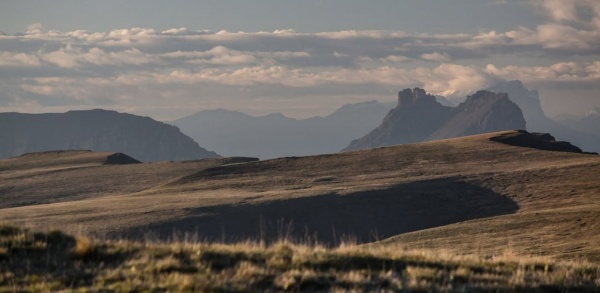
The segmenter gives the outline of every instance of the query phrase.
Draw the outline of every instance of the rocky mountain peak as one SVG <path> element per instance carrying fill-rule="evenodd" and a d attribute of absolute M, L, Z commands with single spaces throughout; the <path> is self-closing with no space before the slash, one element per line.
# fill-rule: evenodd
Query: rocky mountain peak
<path fill-rule="evenodd" d="M 511 102 L 506 93 L 495 93 L 488 91 L 480 91 L 470 96 L 462 103 L 455 107 L 444 106 L 437 102 L 435 96 L 427 94 L 424 89 L 417 88 L 413 89 L 405 89 L 399 92 L 398 106 L 390 111 L 383 121 L 381 125 L 362 138 L 352 141 L 345 150 L 352 150 L 408 143 L 412 143 L 470 135 L 512 129 L 525 129 L 525 122 L 522 111 L 515 103 Z"/>
<path fill-rule="evenodd" d="M 461 109 L 467 110 L 465 109 L 475 109 L 479 107 L 483 104 L 491 100 L 500 99 L 504 99 L 508 100 L 508 94 L 504 93 L 494 93 L 489 91 L 481 90 L 470 96 L 461 104 Z"/>
<path fill-rule="evenodd" d="M 429 105 L 437 103 L 435 96 L 427 94 L 425 90 L 420 88 L 416 88 L 412 89 L 408 88 L 403 90 L 398 93 L 398 107 L 406 107 L 419 104 L 420 105 Z"/>

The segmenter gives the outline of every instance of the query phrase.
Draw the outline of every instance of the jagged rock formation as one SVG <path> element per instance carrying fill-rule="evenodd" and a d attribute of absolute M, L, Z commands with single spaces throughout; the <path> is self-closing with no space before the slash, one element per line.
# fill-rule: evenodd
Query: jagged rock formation
<path fill-rule="evenodd" d="M 583 153 L 583 151 L 579 148 L 566 141 L 556 141 L 555 137 L 547 133 L 530 133 L 523 130 L 518 130 L 520 131 L 508 133 L 490 138 L 490 140 L 516 146 L 533 148 L 542 150 L 555 151 L 579 153 Z"/>
<path fill-rule="evenodd" d="M 545 116 L 540 104 L 539 93 L 535 90 L 530 90 L 526 88 L 520 80 L 513 80 L 499 83 L 487 90 L 498 93 L 507 93 L 510 99 L 520 107 L 527 122 L 527 131 L 546 133 L 552 133 L 557 139 L 571 142 L 586 151 L 600 152 L 600 133 L 596 132 L 589 132 L 579 128 L 577 124 L 566 123 L 567 127 Z"/>
<path fill-rule="evenodd" d="M 8 113 L 0 113 L 0 158 L 16 156 L 26 153 L 55 150 L 74 150 L 78 149 L 124 153 L 138 160 L 147 162 L 156 161 L 176 161 L 214 157 L 219 157 L 216 153 L 208 151 L 199 146 L 195 141 L 181 133 L 177 127 L 156 121 L 150 118 L 112 111 L 95 109 L 86 111 L 71 111 L 64 113 L 34 114 Z M 121 155 L 116 155 L 106 163 L 117 162 L 134 162 Z"/>
<path fill-rule="evenodd" d="M 509 100 L 507 94 L 497 94 L 487 91 L 480 91 L 468 97 L 466 101 L 455 107 L 444 106 L 437 102 L 435 96 L 427 94 L 424 89 L 416 88 L 414 89 L 406 89 L 398 93 L 398 106 L 390 111 L 384 119 L 382 124 L 364 137 L 353 141 L 344 151 L 434 140 L 512 129 L 525 129 L 526 125 L 522 112 L 517 105 Z"/>
<path fill-rule="evenodd" d="M 346 104 L 333 113 L 324 117 L 315 117 L 299 120 L 286 117 L 280 114 L 272 114 L 259 117 L 255 117 L 239 112 L 221 109 L 204 111 L 173 121 L 172 124 L 180 128 L 182 132 L 200 142 L 204 147 L 217 150 L 223 156 L 250 156 L 265 159 L 288 156 L 303 156 L 337 152 L 348 144 L 351 140 L 364 135 L 377 126 L 388 111 L 393 108 L 395 104 L 370 101 L 361 103 Z"/>

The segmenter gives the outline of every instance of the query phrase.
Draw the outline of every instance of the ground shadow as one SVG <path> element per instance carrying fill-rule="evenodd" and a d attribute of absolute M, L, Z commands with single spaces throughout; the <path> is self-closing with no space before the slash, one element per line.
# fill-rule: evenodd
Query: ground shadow
<path fill-rule="evenodd" d="M 127 237 L 142 237 L 149 234 L 160 239 L 170 239 L 176 230 L 180 234 L 197 235 L 203 240 L 231 242 L 249 239 L 271 241 L 285 237 L 298 241 L 316 240 L 327 245 L 336 245 L 342 240 L 351 239 L 361 243 L 377 240 L 403 233 L 450 224 L 467 220 L 513 213 L 518 209 L 517 204 L 509 198 L 485 188 L 462 181 L 458 177 L 401 184 L 388 189 L 353 193 L 346 195 L 331 194 L 251 204 L 223 205 L 190 209 L 189 214 L 185 219 L 139 227 L 127 233 Z"/>

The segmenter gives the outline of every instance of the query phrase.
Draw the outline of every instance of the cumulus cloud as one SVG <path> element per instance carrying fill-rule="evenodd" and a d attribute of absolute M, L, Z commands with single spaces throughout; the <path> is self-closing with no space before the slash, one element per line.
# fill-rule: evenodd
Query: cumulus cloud
<path fill-rule="evenodd" d="M 41 61 L 37 56 L 31 55 L 25 53 L 17 52 L 4 52 L 0 51 L 0 66 L 37 66 L 41 65 Z"/>
<path fill-rule="evenodd" d="M 432 53 L 427 53 L 421 54 L 420 58 L 424 60 L 434 61 L 439 62 L 443 62 L 447 63 L 451 61 L 450 60 L 449 56 L 445 53 L 434 52 Z"/>
<path fill-rule="evenodd" d="M 486 87 L 501 79 L 519 79 L 537 84 L 584 84 L 598 87 L 600 80 L 600 36 L 600 2 L 595 0 L 567 1 L 529 0 L 547 19 L 535 27 L 519 27 L 505 32 L 485 31 L 475 34 L 411 34 L 400 31 L 355 30 L 311 33 L 303 33 L 292 30 L 278 30 L 271 32 L 240 32 L 195 30 L 183 27 L 158 31 L 148 28 L 132 28 L 101 32 L 78 30 L 69 32 L 45 31 L 40 24 L 31 25 L 25 33 L 0 35 L 0 75 L 6 82 L 0 84 L 4 103 L 22 107 L 10 109 L 31 109 L 32 105 L 54 104 L 93 105 L 112 104 L 130 108 L 137 95 L 146 99 L 143 103 L 155 109 L 169 101 L 180 104 L 187 110 L 186 104 L 207 107 L 216 103 L 225 96 L 241 98 L 308 96 L 320 97 L 349 96 L 355 91 L 371 98 L 405 87 L 421 86 L 430 91 L 459 96 L 474 90 Z M 516 56 L 528 56 L 531 64 L 520 64 L 510 60 Z"/>
<path fill-rule="evenodd" d="M 600 62 L 596 61 L 591 63 L 584 64 L 580 64 L 573 62 L 562 62 L 546 66 L 531 66 L 529 67 L 514 65 L 499 68 L 491 64 L 487 64 L 486 71 L 488 73 L 506 79 L 519 79 L 531 82 L 542 83 L 560 83 L 579 84 L 583 83 L 596 84 L 600 84 Z"/>
<path fill-rule="evenodd" d="M 561 0 L 533 0 L 532 2 L 538 7 L 551 19 L 557 22 L 572 22 L 587 26 L 596 29 L 600 28 L 600 2 L 593 0 L 563 1 Z"/>
<path fill-rule="evenodd" d="M 36 33 L 40 33 L 41 32 L 43 27 L 41 23 L 33 23 L 35 24 L 30 24 L 27 28 L 27 33 L 32 34 Z"/>

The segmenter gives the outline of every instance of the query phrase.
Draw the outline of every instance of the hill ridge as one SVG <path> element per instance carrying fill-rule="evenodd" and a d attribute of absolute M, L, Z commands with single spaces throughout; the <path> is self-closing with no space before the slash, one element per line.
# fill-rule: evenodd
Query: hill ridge
<path fill-rule="evenodd" d="M 486 240 L 481 248 L 473 247 L 473 239 L 494 232 L 503 247 L 509 247 L 508 241 L 516 241 L 511 247 L 519 255 L 541 254 L 556 257 L 577 257 L 600 261 L 600 248 L 591 244 L 600 241 L 599 195 L 600 156 L 569 152 L 546 151 L 496 142 L 489 138 L 520 132 L 505 131 L 464 137 L 325 155 L 283 158 L 226 165 L 218 159 L 172 163 L 167 162 L 124 165 L 106 165 L 72 169 L 35 170 L 35 177 L 29 169 L 0 171 L 0 221 L 28 224 L 39 228 L 60 227 L 68 231 L 82 231 L 103 237 L 138 239 L 150 233 L 158 239 L 169 239 L 175 233 L 197 235 L 201 238 L 236 242 L 247 238 L 271 240 L 284 233 L 294 240 L 309 236 L 331 246 L 350 236 L 360 243 L 402 235 L 412 235 L 410 231 L 460 231 L 456 238 L 441 238 L 457 242 L 456 248 L 466 253 L 494 254 L 499 245 Z M 534 212 L 555 209 L 556 218 L 542 217 L 537 221 Z M 556 240 L 557 244 L 536 242 L 540 237 Z M 440 235 L 436 232 L 429 239 L 433 246 Z M 475 229 L 477 223 L 490 226 Z M 501 226 L 505 222 L 513 224 Z"/>
<path fill-rule="evenodd" d="M 141 161 L 160 161 L 171 160 L 175 161 L 213 157 L 218 157 L 216 153 L 208 151 L 199 146 L 195 141 L 181 133 L 179 129 L 171 125 L 156 121 L 149 117 L 145 117 L 109 110 L 96 109 L 92 110 L 80 110 L 61 113 L 32 114 L 12 113 L 0 113 L 0 122 L 3 130 L 0 134 L 0 157 L 10 157 L 24 153 L 53 150 L 86 149 L 97 151 L 104 151 L 125 153 Z"/>

